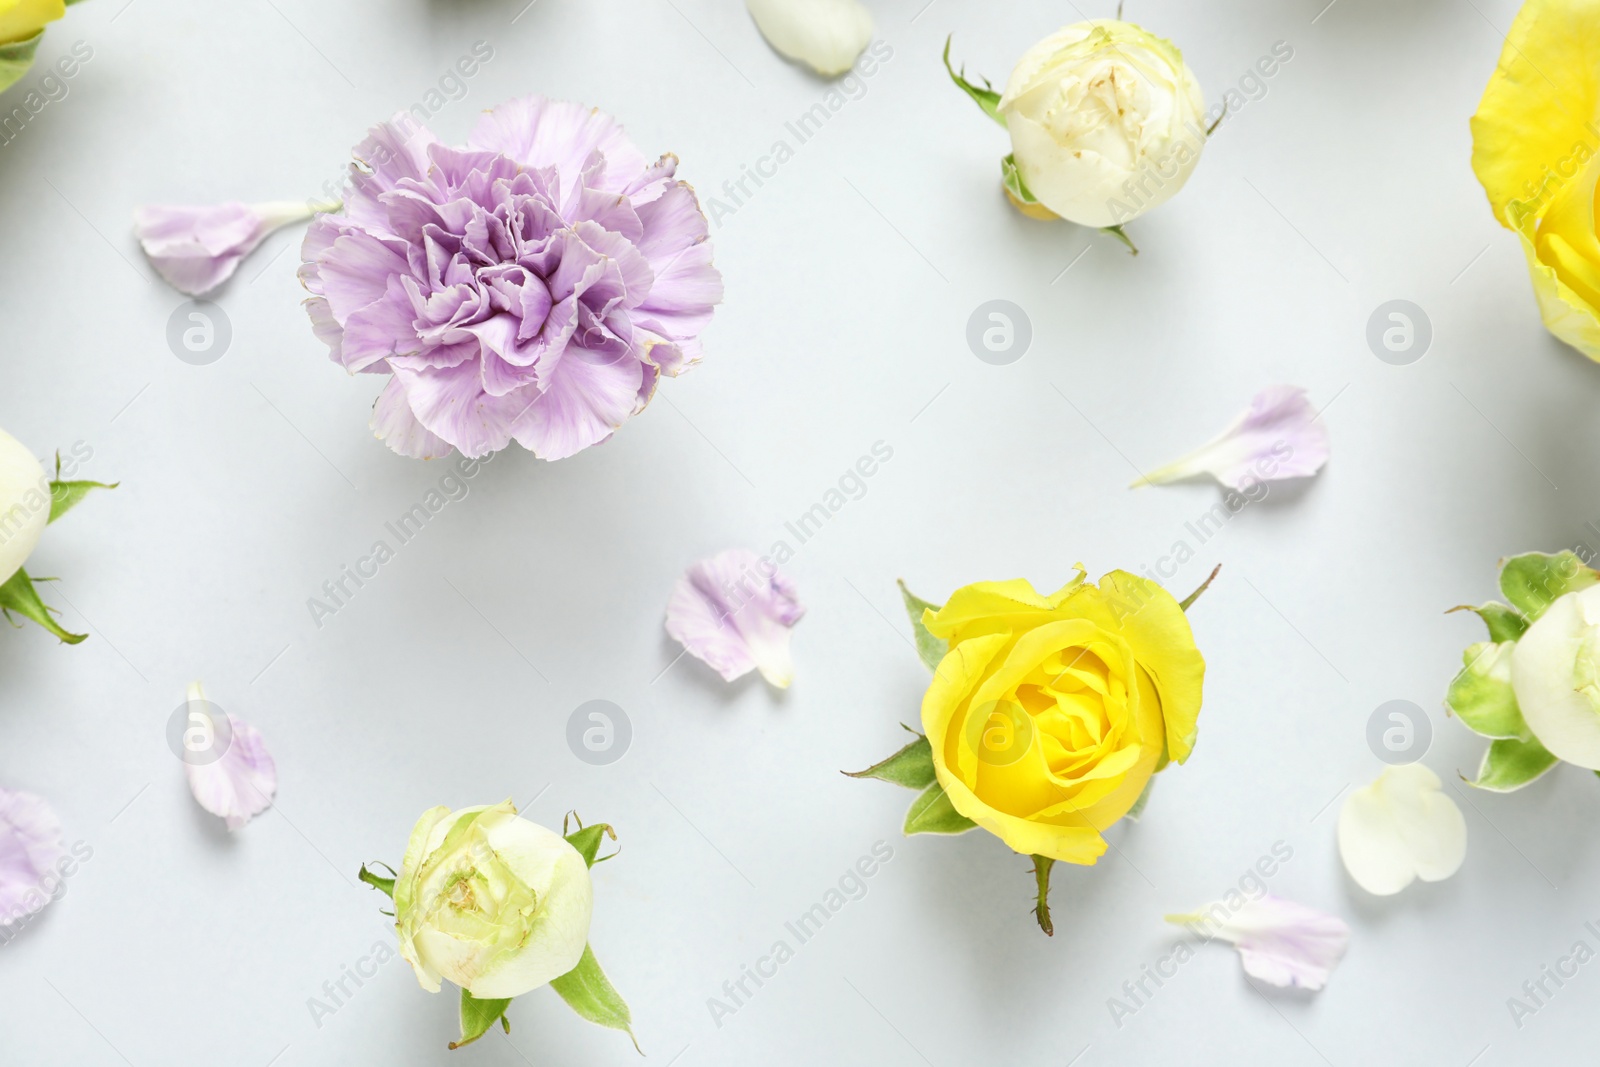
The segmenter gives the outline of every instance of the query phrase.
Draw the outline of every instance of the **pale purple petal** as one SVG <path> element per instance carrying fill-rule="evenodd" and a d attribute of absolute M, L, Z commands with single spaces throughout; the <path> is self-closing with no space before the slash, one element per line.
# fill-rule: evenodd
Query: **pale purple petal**
<path fill-rule="evenodd" d="M 1351 930 L 1342 919 L 1300 904 L 1265 894 L 1258 899 L 1239 898 L 1240 902 L 1218 901 L 1188 914 L 1167 916 L 1167 921 L 1187 925 L 1205 939 L 1220 938 L 1237 945 L 1245 973 L 1277 986 L 1321 990 L 1347 949 Z"/>
<path fill-rule="evenodd" d="M 318 206 L 305 202 L 280 202 L 249 205 L 237 201 L 216 205 L 151 205 L 136 209 L 134 231 L 147 257 L 163 278 L 177 290 L 196 297 L 212 290 L 230 277 L 244 257 L 254 250 L 267 235 L 285 225 L 311 217 Z"/>
<path fill-rule="evenodd" d="M 668 633 L 730 682 L 757 668 L 773 686 L 786 689 L 794 678 L 789 635 L 804 613 L 791 582 L 768 560 L 746 550 L 732 549 L 692 565 L 676 584 L 668 604 L 666 626 Z"/>
<path fill-rule="evenodd" d="M 230 738 L 221 757 L 205 764 L 185 760 L 184 766 L 191 791 L 200 806 L 212 814 L 224 819 L 228 830 L 237 830 L 270 805 L 277 789 L 277 774 L 275 764 L 259 732 L 253 726 L 224 711 L 228 722 Z M 191 705 L 206 701 L 199 684 L 190 686 L 189 699 Z"/>
<path fill-rule="evenodd" d="M 0 789 L 0 928 L 16 923 L 39 911 L 53 898 L 59 879 L 57 865 L 64 854 L 61 825 L 55 815 L 41 798 L 25 792 Z"/>
<path fill-rule="evenodd" d="M 444 147 L 406 115 L 377 127 L 359 148 L 342 217 L 319 216 L 306 234 L 300 271 L 314 332 L 347 371 L 394 375 L 374 415 L 373 430 L 402 455 L 433 455 L 448 447 L 477 458 L 515 441 L 544 459 L 560 459 L 604 441 L 648 404 L 662 375 L 675 375 L 701 357 L 700 337 L 722 295 L 722 279 L 712 263 L 707 223 L 692 190 L 675 179 L 677 160 L 669 155 L 650 165 L 610 116 L 594 109 L 534 96 L 510 101 L 483 115 L 466 148 Z"/>
<path fill-rule="evenodd" d="M 1260 483 L 1314 475 L 1324 466 L 1329 456 L 1328 430 L 1302 388 L 1291 386 L 1271 386 L 1259 393 L 1245 412 L 1220 435 L 1196 451 L 1135 481 L 1133 486 L 1161 484 L 1207 474 L 1233 490 L 1244 491 Z"/>

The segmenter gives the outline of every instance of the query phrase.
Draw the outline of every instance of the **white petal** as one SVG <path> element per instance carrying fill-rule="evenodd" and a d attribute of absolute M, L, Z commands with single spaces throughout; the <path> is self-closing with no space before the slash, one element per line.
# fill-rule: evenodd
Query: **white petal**
<path fill-rule="evenodd" d="M 227 747 L 220 757 L 205 763 L 185 761 L 184 766 L 191 792 L 203 809 L 224 819 L 229 830 L 237 830 L 270 805 L 276 790 L 277 774 L 274 761 L 266 749 L 262 737 L 254 727 L 206 702 L 199 682 L 190 685 L 188 698 L 192 714 L 199 713 L 209 718 L 219 713 L 227 720 Z"/>
<path fill-rule="evenodd" d="M 1592 586 L 1583 591 L 1562 596 L 1547 609 L 1516 644 L 1511 659 L 1512 684 L 1526 723 L 1541 743 L 1559 759 L 1590 769 L 1600 769 L 1600 715 L 1588 688 L 1576 677 L 1579 655 L 1591 655 L 1588 648 L 1600 619 L 1600 586 Z"/>
<path fill-rule="evenodd" d="M 1348 947 L 1350 928 L 1340 918 L 1293 902 L 1266 895 L 1238 906 L 1219 900 L 1187 915 L 1167 915 L 1167 921 L 1189 925 L 1206 938 L 1224 938 L 1238 947 L 1245 972 L 1279 987 L 1293 986 L 1319 991 Z"/>
<path fill-rule="evenodd" d="M 1465 859 L 1467 840 L 1466 822 L 1455 802 L 1441 791 L 1440 779 L 1426 767 L 1416 763 L 1387 768 L 1371 785 L 1355 790 L 1342 805 L 1338 827 L 1340 855 L 1351 878 L 1374 895 L 1393 895 L 1419 877 L 1426 881 L 1439 881 L 1455 873 Z"/>
<path fill-rule="evenodd" d="M 668 603 L 666 625 L 668 633 L 694 655 L 714 668 L 729 682 L 757 668 L 774 687 L 785 688 L 793 681 L 793 666 L 790 650 L 790 631 L 804 614 L 792 584 L 768 561 L 746 550 L 733 549 L 694 564 L 679 580 Z"/>
<path fill-rule="evenodd" d="M 0 584 L 9 579 L 27 561 L 48 522 L 51 502 L 48 478 L 33 454 L 14 438 L 0 430 Z"/>
<path fill-rule="evenodd" d="M 823 75 L 834 76 L 847 72 L 869 42 L 873 31 L 872 14 L 857 0 L 747 0 L 747 6 L 757 25 L 772 47 L 785 56 L 806 63 Z"/>
<path fill-rule="evenodd" d="M 1135 481 L 1133 486 L 1162 484 L 1209 473 L 1228 488 L 1245 491 L 1258 483 L 1314 475 L 1322 468 L 1329 456 L 1328 431 L 1302 388 L 1280 385 L 1261 390 L 1242 414 L 1218 436 L 1192 453 Z"/>

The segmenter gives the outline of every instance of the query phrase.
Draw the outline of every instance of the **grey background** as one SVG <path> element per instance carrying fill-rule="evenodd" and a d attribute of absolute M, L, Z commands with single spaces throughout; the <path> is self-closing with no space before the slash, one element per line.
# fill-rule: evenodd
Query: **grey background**
<path fill-rule="evenodd" d="M 547 990 L 516 1002 L 513 1033 L 453 1054 L 454 998 L 424 994 L 397 958 L 318 1028 L 306 1000 L 393 935 L 356 871 L 363 860 L 397 860 L 424 808 L 514 799 L 551 826 L 569 809 L 619 827 L 623 855 L 596 872 L 595 951 L 632 1007 L 649 1062 L 829 1064 L 1418 1063 L 1511 1064 L 1590 1049 L 1600 965 L 1586 967 L 1518 1031 L 1505 1002 L 1600 919 L 1599 781 L 1568 767 L 1514 797 L 1464 796 L 1470 854 L 1456 878 L 1377 901 L 1350 885 L 1335 855 L 1336 798 L 1383 768 L 1364 742 L 1368 716 L 1394 698 L 1430 708 L 1440 776 L 1473 770 L 1484 745 L 1439 708 L 1476 620 L 1442 610 L 1493 596 L 1497 557 L 1597 541 L 1600 370 L 1543 333 L 1516 240 L 1495 224 L 1470 169 L 1468 124 L 1517 5 L 1509 0 L 1131 0 L 1128 16 L 1178 41 L 1214 102 L 1281 39 L 1295 56 L 1221 128 L 1184 193 L 1130 228 L 1142 255 L 1079 229 L 1020 218 L 996 190 L 1006 138 L 949 84 L 936 58 L 948 32 L 969 69 L 1000 81 L 1027 44 L 1113 4 L 871 2 L 894 58 L 713 235 L 728 297 L 706 337 L 707 358 L 606 445 L 555 465 L 503 454 L 336 617 L 314 627 L 305 602 L 447 470 L 390 455 L 366 430 L 377 379 L 351 380 L 329 362 L 298 307 L 297 231 L 273 236 L 218 298 L 234 327 L 231 351 L 210 367 L 180 363 L 164 340 L 179 295 L 152 279 L 128 231 L 136 204 L 314 197 L 371 123 L 419 100 L 478 39 L 496 55 L 429 125 L 460 142 L 480 109 L 529 91 L 577 99 L 618 114 L 644 152 L 676 151 L 704 196 L 755 162 L 828 87 L 771 53 L 736 0 L 348 0 L 88 1 L 47 33 L 42 63 L 85 41 L 95 56 L 0 157 L 0 292 L 8 309 L 0 423 L 42 455 L 82 440 L 95 451 L 84 475 L 123 482 L 51 529 L 29 567 L 65 578 L 46 594 L 91 641 L 66 649 L 35 628 L 0 634 L 0 783 L 45 795 L 93 857 L 33 925 L 0 951 L 6 1064 L 630 1064 L 626 1038 L 581 1022 Z M 1049 590 L 1071 570 L 1151 567 L 1182 538 L 1198 552 L 1168 583 L 1182 594 L 1219 561 L 1225 572 L 1192 615 L 1210 669 L 1195 758 L 1163 776 L 1142 824 L 1117 827 L 1097 869 L 1056 868 L 1054 939 L 1031 923 L 1029 863 L 987 836 L 900 838 L 909 792 L 840 777 L 897 747 L 926 682 L 896 601 L 896 576 L 932 600 L 971 580 L 1025 576 Z M 810 611 L 794 635 L 798 682 L 780 696 L 753 678 L 729 687 L 665 638 L 660 619 L 673 580 L 690 561 L 734 544 L 764 551 L 880 439 L 895 456 L 788 566 Z M 1315 996 L 1252 987 L 1231 948 L 1207 945 L 1119 1028 L 1106 1002 L 1178 941 L 1160 915 L 1218 897 L 1279 840 L 1294 850 L 1270 889 L 1347 917 L 1354 940 L 1327 990 Z M 1129 479 L 1210 436 L 1264 385 L 1306 385 L 1331 426 L 1334 460 L 1311 485 L 1276 488 L 1201 546 L 1184 529 L 1220 496 L 1209 484 L 1130 492 Z M 231 838 L 191 800 L 162 728 L 195 677 L 217 703 L 260 727 L 281 769 L 277 806 Z M 706 1004 L 881 839 L 895 858 L 737 1014 L 714 1027 Z M 609 767 L 581 764 L 564 743 L 568 714 L 589 699 L 614 700 L 632 717 L 633 750 Z M 1410 367 L 1384 365 L 1364 344 L 1368 315 L 1391 298 L 1416 301 L 1432 319 L 1433 350 Z M 1033 349 L 1009 367 L 980 363 L 963 340 L 969 313 L 989 299 L 1014 300 L 1032 317 Z"/>

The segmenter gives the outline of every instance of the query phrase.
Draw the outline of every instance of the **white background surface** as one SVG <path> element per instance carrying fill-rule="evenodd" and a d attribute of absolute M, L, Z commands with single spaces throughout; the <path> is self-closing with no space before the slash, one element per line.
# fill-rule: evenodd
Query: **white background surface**
<path fill-rule="evenodd" d="M 1600 782 L 1568 767 L 1514 797 L 1461 796 L 1472 843 L 1457 877 L 1379 901 L 1351 886 L 1336 859 L 1332 798 L 1381 770 L 1363 738 L 1371 711 L 1392 698 L 1432 708 L 1435 740 L 1426 762 L 1447 779 L 1474 768 L 1484 745 L 1439 708 L 1476 620 L 1443 609 L 1492 597 L 1498 556 L 1596 537 L 1599 370 L 1543 333 L 1515 239 L 1498 228 L 1470 171 L 1468 123 L 1516 8 L 1510 0 L 1341 0 L 1314 23 L 1322 0 L 1131 0 L 1128 16 L 1179 42 L 1213 102 L 1280 39 L 1295 55 L 1219 132 L 1183 194 L 1131 228 L 1143 255 L 1073 227 L 1025 221 L 996 192 L 1006 138 L 948 83 L 936 57 L 951 30 L 958 58 L 997 81 L 1034 39 L 1113 5 L 872 0 L 892 61 L 713 236 L 728 291 L 699 366 L 609 443 L 554 466 L 506 453 L 320 631 L 305 602 L 446 471 L 389 454 L 366 430 L 375 381 L 349 379 L 330 363 L 298 306 L 298 232 L 274 236 L 220 295 L 235 337 L 220 363 L 189 367 L 167 350 L 165 323 L 182 298 L 151 278 L 128 231 L 136 204 L 314 196 L 371 123 L 415 102 L 479 39 L 496 55 L 430 126 L 459 143 L 480 109 L 529 91 L 579 99 L 617 114 L 646 154 L 672 150 L 704 196 L 757 160 L 828 87 L 770 53 L 736 0 L 541 0 L 516 18 L 524 1 L 87 0 L 47 33 L 42 62 L 85 40 L 95 57 L 0 158 L 5 338 L 0 423 L 42 455 L 82 440 L 95 450 L 83 476 L 123 482 L 51 529 L 29 568 L 66 579 L 45 593 L 90 640 L 66 649 L 35 628 L 0 633 L 0 783 L 45 795 L 93 856 L 53 906 L 0 953 L 0 1061 L 19 1065 L 630 1064 L 627 1038 L 583 1023 L 546 990 L 514 1004 L 513 1033 L 453 1054 L 454 998 L 424 994 L 398 958 L 318 1028 L 306 1001 L 391 934 L 358 865 L 398 857 L 422 810 L 514 798 L 550 826 L 569 808 L 619 827 L 622 857 L 597 869 L 596 952 L 632 1009 L 650 1063 L 704 1064 L 1528 1063 L 1590 1050 L 1600 964 L 1584 969 L 1518 1031 L 1505 1002 L 1600 919 Z M 1117 827 L 1099 868 L 1056 868 L 1054 939 L 1033 927 L 1029 863 L 987 836 L 900 838 L 908 791 L 840 777 L 898 747 L 925 685 L 892 585 L 898 576 L 935 601 L 966 581 L 1024 576 L 1050 590 L 1082 559 L 1093 572 L 1153 565 L 1220 494 L 1208 484 L 1129 492 L 1129 478 L 1209 437 L 1264 384 L 1302 383 L 1327 410 L 1335 457 L 1319 479 L 1245 510 L 1168 583 L 1181 594 L 1226 564 L 1192 618 L 1210 669 L 1195 758 L 1163 776 L 1142 824 Z M 690 561 L 734 544 L 764 550 L 879 439 L 895 456 L 788 566 L 810 611 L 794 637 L 799 681 L 783 696 L 676 656 L 660 622 L 672 581 Z M 1207 945 L 1136 1015 L 1115 1026 L 1106 1001 L 1177 941 L 1160 915 L 1218 897 L 1280 839 L 1295 850 L 1271 890 L 1344 915 L 1355 929 L 1349 955 L 1321 995 L 1251 989 L 1231 948 Z M 282 772 L 278 805 L 232 838 L 193 804 L 162 729 L 196 676 L 220 705 L 260 726 Z M 735 1016 L 714 1027 L 706 1004 L 881 838 L 895 858 Z M 580 764 L 564 742 L 568 714 L 592 698 L 615 700 L 633 719 L 633 750 L 609 768 Z M 963 340 L 970 311 L 1001 296 L 1032 316 L 1033 349 L 1009 368 L 981 364 Z M 1396 297 L 1425 307 L 1436 339 L 1421 363 L 1385 366 L 1362 339 L 1372 309 Z"/>

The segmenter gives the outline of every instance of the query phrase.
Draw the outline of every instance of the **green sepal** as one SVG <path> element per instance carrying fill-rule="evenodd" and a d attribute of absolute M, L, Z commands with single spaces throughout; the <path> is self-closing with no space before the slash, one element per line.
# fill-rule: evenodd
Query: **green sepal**
<path fill-rule="evenodd" d="M 590 947 L 586 945 L 579 964 L 571 971 L 553 980 L 550 984 L 566 1003 L 582 1017 L 590 1022 L 627 1033 L 636 1050 L 642 1053 L 631 1027 L 631 1014 L 626 1004 L 602 971 Z"/>
<path fill-rule="evenodd" d="M 448 1045 L 451 1050 L 460 1048 L 477 1040 L 497 1022 L 501 1022 L 509 1033 L 509 1025 L 504 1018 L 507 1009 L 511 1003 L 511 999 L 476 999 L 466 990 L 462 988 L 459 1014 L 461 1033 L 460 1039 Z"/>
<path fill-rule="evenodd" d="M 1471 611 L 1478 615 L 1488 628 L 1490 642 L 1494 643 L 1515 642 L 1525 633 L 1529 625 L 1529 621 L 1514 609 L 1498 602 L 1492 601 L 1479 606 L 1462 605 L 1449 609 L 1446 614 L 1462 611 Z"/>
<path fill-rule="evenodd" d="M 1199 587 L 1198 587 L 1179 603 L 1180 609 L 1186 612 L 1211 585 L 1220 572 L 1222 564 L 1217 564 Z"/>
<path fill-rule="evenodd" d="M 1464 666 L 1452 682 L 1446 695 L 1446 704 L 1462 723 L 1479 735 L 1493 739 L 1529 740 L 1532 736 L 1520 710 L 1511 681 L 1510 657 L 1515 645 L 1510 642 L 1495 643 L 1483 642 L 1468 647 L 1463 656 Z"/>
<path fill-rule="evenodd" d="M 853 778 L 875 778 L 911 789 L 924 790 L 936 781 L 936 776 L 930 743 L 925 736 L 916 733 L 916 739 L 889 757 L 866 769 L 858 772 L 842 772 Z"/>
<path fill-rule="evenodd" d="M 63 628 L 55 619 L 50 608 L 41 601 L 32 578 L 20 567 L 15 574 L 0 586 L 0 613 L 17 625 L 10 617 L 13 612 L 39 624 L 64 643 L 75 645 L 87 639 L 88 634 L 74 634 Z M 51 579 L 42 578 L 38 581 L 47 581 Z"/>
<path fill-rule="evenodd" d="M 1036 880 L 1036 901 L 1035 912 L 1036 920 L 1042 931 L 1053 938 L 1053 928 L 1048 901 L 1050 877 L 1055 861 L 1051 858 L 1035 854 L 1032 858 L 1035 864 L 1033 872 Z"/>
<path fill-rule="evenodd" d="M 96 489 L 114 490 L 120 483 L 102 483 L 84 480 L 67 481 L 55 480 L 50 482 L 51 498 L 51 508 L 48 522 L 53 523 L 83 500 L 89 493 Z"/>
<path fill-rule="evenodd" d="M 1009 154 L 1001 160 L 1003 186 L 1019 202 L 1028 205 L 1039 205 L 1040 201 L 1031 192 L 1022 176 L 1013 154 Z"/>
<path fill-rule="evenodd" d="M 955 810 L 944 789 L 935 781 L 925 789 L 914 801 L 906 815 L 903 831 L 907 836 L 921 833 L 960 834 L 975 828 L 977 824 Z"/>
<path fill-rule="evenodd" d="M 1138 821 L 1150 798 L 1156 778 L 1153 774 L 1131 808 L 1127 812 L 1123 817 L 1134 822 Z M 1163 754 L 1165 757 L 1165 745 Z"/>
<path fill-rule="evenodd" d="M 983 79 L 984 85 L 980 88 L 966 80 L 964 74 L 964 65 L 960 73 L 951 67 L 950 54 L 953 34 L 948 37 L 943 54 L 944 65 L 954 83 L 974 101 L 986 115 L 1003 127 L 1007 127 L 1007 121 L 999 111 L 999 105 L 1002 97 L 1000 93 L 995 91 L 987 78 Z"/>
<path fill-rule="evenodd" d="M 596 863 L 605 861 L 615 857 L 619 853 L 615 851 L 605 856 L 598 856 L 598 851 L 604 839 L 609 837 L 614 843 L 618 836 L 609 824 L 595 824 L 585 827 L 575 814 L 570 812 L 563 822 L 563 833 L 566 839 L 583 857 L 587 865 L 592 868 Z M 579 827 L 577 831 L 566 834 L 568 820 L 576 821 Z"/>
<path fill-rule="evenodd" d="M 948 642 L 931 634 L 923 623 L 923 612 L 929 610 L 938 612 L 941 607 L 916 597 L 909 590 L 901 579 L 898 583 L 913 628 L 916 647 L 920 658 L 930 670 L 936 671 L 948 650 Z"/>
<path fill-rule="evenodd" d="M 1520 789 L 1546 773 L 1560 761 L 1537 740 L 1531 738 L 1527 740 L 1501 739 L 1493 741 L 1480 767 L 1477 780 L 1467 782 L 1478 788 L 1495 792 L 1509 792 Z"/>
<path fill-rule="evenodd" d="M 1507 601 L 1532 624 L 1561 596 L 1590 587 L 1600 582 L 1600 575 L 1588 567 L 1569 549 L 1555 554 L 1529 553 L 1509 558 L 1503 562 L 1500 577 L 1501 590 Z"/>
<path fill-rule="evenodd" d="M 25 76 L 32 66 L 37 48 L 45 32 L 41 29 L 37 34 L 24 40 L 0 45 L 0 92 L 8 88 Z"/>
<path fill-rule="evenodd" d="M 383 877 L 370 870 L 367 865 L 363 864 L 358 875 L 358 879 L 384 893 L 392 900 L 394 896 L 394 888 L 396 879 L 392 868 L 390 868 L 391 877 Z M 382 865 L 388 867 L 387 863 Z"/>
<path fill-rule="evenodd" d="M 1132 255 L 1138 256 L 1139 250 L 1120 224 L 1101 228 L 1101 231 L 1114 237 L 1124 244 Z"/>

